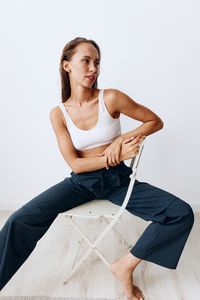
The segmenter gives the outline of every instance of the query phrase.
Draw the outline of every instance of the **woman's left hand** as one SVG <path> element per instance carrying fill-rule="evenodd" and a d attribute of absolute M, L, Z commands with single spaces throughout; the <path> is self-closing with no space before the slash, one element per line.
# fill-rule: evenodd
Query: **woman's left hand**
<path fill-rule="evenodd" d="M 120 164 L 120 156 L 122 145 L 123 139 L 120 137 L 116 138 L 102 153 L 98 153 L 97 156 L 106 156 L 107 165 L 112 166 L 117 166 L 115 165 Z"/>

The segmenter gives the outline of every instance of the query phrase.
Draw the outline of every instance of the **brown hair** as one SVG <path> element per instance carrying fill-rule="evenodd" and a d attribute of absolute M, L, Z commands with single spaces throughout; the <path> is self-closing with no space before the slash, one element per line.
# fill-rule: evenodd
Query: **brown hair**
<path fill-rule="evenodd" d="M 62 102 L 64 102 L 69 98 L 71 94 L 71 90 L 69 77 L 68 72 L 65 71 L 63 67 L 63 60 L 70 61 L 72 57 L 75 52 L 75 49 L 79 44 L 84 43 L 89 43 L 93 45 L 96 49 L 98 53 L 99 57 L 100 60 L 101 58 L 101 54 L 100 49 L 96 42 L 93 40 L 80 37 L 76 37 L 76 38 L 67 43 L 63 49 L 60 61 L 60 65 L 61 85 L 61 94 Z M 97 88 L 98 86 L 97 79 L 96 79 L 92 87 L 93 88 Z"/>

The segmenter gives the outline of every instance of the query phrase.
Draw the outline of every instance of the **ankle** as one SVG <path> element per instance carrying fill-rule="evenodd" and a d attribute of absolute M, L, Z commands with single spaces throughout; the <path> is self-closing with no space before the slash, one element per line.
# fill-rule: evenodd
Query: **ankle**
<path fill-rule="evenodd" d="M 127 262 L 127 266 L 128 264 L 129 269 L 133 271 L 136 267 L 141 261 L 142 260 L 132 255 L 133 254 L 129 252 L 127 255 L 125 255 Z"/>

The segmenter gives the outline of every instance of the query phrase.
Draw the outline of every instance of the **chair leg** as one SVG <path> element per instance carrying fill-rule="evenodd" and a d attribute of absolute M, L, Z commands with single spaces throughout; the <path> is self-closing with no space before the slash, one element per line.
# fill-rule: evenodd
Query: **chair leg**
<path fill-rule="evenodd" d="M 93 244 L 91 242 L 84 234 L 81 229 L 75 222 L 71 220 L 74 224 L 73 224 L 77 229 L 83 236 L 88 243 L 90 244 L 90 248 L 87 250 L 85 254 L 82 258 L 80 263 L 85 260 L 85 259 L 90 253 L 90 252 L 94 250 L 99 257 L 100 257 L 107 266 L 111 266 L 110 265 L 107 261 L 96 248 L 96 246 L 103 238 L 106 234 L 110 231 L 117 221 L 119 221 L 118 217 L 117 217 L 111 221 L 111 222 L 107 227 L 100 235 Z M 92 248 L 93 250 L 91 250 Z"/>
<path fill-rule="evenodd" d="M 107 267 L 110 267 L 110 264 L 100 252 L 94 245 L 97 241 L 93 244 L 85 235 L 80 227 L 76 224 L 72 218 L 69 219 L 71 223 L 79 232 L 90 246 L 90 247 L 87 251 L 78 262 L 72 270 L 70 274 L 68 276 L 64 283 L 65 284 L 66 284 L 75 272 L 86 259 L 94 250 L 96 254 L 103 262 L 104 262 Z M 102 239 L 99 239 L 99 243 L 100 241 Z"/>
<path fill-rule="evenodd" d="M 79 243 L 78 251 L 77 252 L 74 260 L 72 265 L 72 269 L 75 267 L 73 266 L 77 263 L 76 262 L 81 246 L 84 239 L 82 237 L 80 241 L 78 241 Z"/>
<path fill-rule="evenodd" d="M 128 248 L 132 248 L 132 246 L 120 233 L 116 228 L 112 227 L 113 230 L 120 238 L 127 246 Z M 108 219 L 106 217 L 102 216 L 103 219 L 109 224 L 110 223 Z"/>
<path fill-rule="evenodd" d="M 81 240 L 79 240 L 79 245 L 78 250 L 76 254 L 75 258 L 72 264 L 72 269 L 73 269 L 76 263 L 77 258 L 81 247 L 82 243 L 84 239 L 85 238 L 81 238 Z M 70 216 L 66 216 L 66 217 L 70 223 L 70 224 L 74 225 L 73 224 L 71 221 L 71 217 Z M 94 226 L 94 222 L 91 224 L 90 224 L 89 228 L 87 228 L 89 232 L 90 228 L 92 228 Z M 96 222 L 96 219 L 95 220 Z"/>

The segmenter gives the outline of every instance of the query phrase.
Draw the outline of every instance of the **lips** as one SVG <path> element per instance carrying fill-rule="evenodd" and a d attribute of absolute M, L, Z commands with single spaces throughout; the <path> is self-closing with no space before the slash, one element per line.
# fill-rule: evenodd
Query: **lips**
<path fill-rule="evenodd" d="M 91 75 L 92 76 L 85 76 L 92 81 L 93 81 L 97 78 L 96 77 Z"/>

